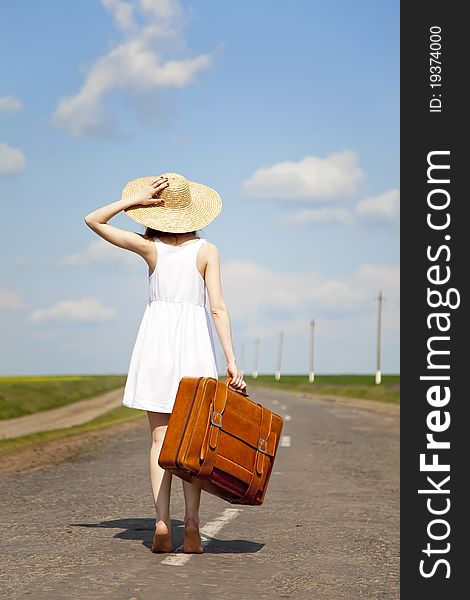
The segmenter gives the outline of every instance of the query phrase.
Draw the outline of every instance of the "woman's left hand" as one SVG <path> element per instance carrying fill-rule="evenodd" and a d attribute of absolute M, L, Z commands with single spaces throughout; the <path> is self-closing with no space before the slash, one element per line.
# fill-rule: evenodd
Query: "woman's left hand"
<path fill-rule="evenodd" d="M 244 390 L 247 386 L 247 385 L 243 378 L 243 372 L 239 371 L 238 370 L 235 362 L 228 362 L 227 365 L 227 376 L 232 378 L 231 379 L 229 386 L 237 389 Z"/>

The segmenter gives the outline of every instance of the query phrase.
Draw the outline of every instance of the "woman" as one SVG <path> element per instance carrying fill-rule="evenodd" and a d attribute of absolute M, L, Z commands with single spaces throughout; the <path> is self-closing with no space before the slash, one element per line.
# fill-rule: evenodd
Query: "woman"
<path fill-rule="evenodd" d="M 149 298 L 133 349 L 122 403 L 128 407 L 147 411 L 152 441 L 150 453 L 150 477 L 156 512 L 155 532 L 152 547 L 153 552 L 173 552 L 170 512 L 171 473 L 158 465 L 158 458 L 174 402 L 179 381 L 184 376 L 205 376 L 218 378 L 214 346 L 205 299 L 206 289 L 209 297 L 210 310 L 226 360 L 227 375 L 233 378 L 230 385 L 241 391 L 247 386 L 237 367 L 232 345 L 231 324 L 221 289 L 219 253 L 217 246 L 196 235 L 196 231 L 207 225 L 221 212 L 221 200 L 216 191 L 207 186 L 190 181 L 176 173 L 167 173 L 158 177 L 142 177 L 127 183 L 119 200 L 96 210 L 86 216 L 85 221 L 94 232 L 114 245 L 134 252 L 143 257 L 149 268 Z M 183 552 L 203 553 L 199 529 L 199 508 L 202 482 L 196 480 L 192 483 L 182 480 L 185 503 L 185 523 Z M 128 231 L 109 225 L 108 221 L 122 210 L 137 222 L 147 226 L 144 234 Z"/>

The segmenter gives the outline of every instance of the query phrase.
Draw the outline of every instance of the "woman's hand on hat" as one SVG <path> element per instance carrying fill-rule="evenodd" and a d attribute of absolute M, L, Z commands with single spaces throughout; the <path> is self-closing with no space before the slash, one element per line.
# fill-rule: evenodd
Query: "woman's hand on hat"
<path fill-rule="evenodd" d="M 134 195 L 133 199 L 137 205 L 138 204 L 146 206 L 151 205 L 160 205 L 165 203 L 164 199 L 158 198 L 158 194 L 160 193 L 169 186 L 168 178 L 161 176 L 154 180 L 146 183 L 138 193 Z"/>

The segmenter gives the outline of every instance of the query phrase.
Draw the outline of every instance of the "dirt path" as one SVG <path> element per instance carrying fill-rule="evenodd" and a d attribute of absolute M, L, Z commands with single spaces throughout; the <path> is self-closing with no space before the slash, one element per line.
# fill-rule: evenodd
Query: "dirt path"
<path fill-rule="evenodd" d="M 75 402 L 58 408 L 42 411 L 32 414 L 12 419 L 0 420 L 0 439 L 10 439 L 44 431 L 68 427 L 85 423 L 107 412 L 112 409 L 121 405 L 123 393 L 123 387 L 91 398 Z"/>
<path fill-rule="evenodd" d="M 346 403 L 258 388 L 252 396 L 284 417 L 284 429 L 265 503 L 260 507 L 234 506 L 204 492 L 200 503 L 204 554 L 187 556 L 181 552 L 184 501 L 181 482 L 175 476 L 172 481 L 172 524 L 176 553 L 156 555 L 150 552 L 155 516 L 148 478 L 149 425 L 145 417 L 97 432 L 90 432 L 61 464 L 32 469 L 25 463 L 22 472 L 0 475 L 0 533 L 2 540 L 0 594 L 6 598 L 89 600 L 149 600 L 178 597 L 194 600 L 251 600 L 255 598 L 310 600 L 399 600 L 399 410 L 380 412 Z"/>

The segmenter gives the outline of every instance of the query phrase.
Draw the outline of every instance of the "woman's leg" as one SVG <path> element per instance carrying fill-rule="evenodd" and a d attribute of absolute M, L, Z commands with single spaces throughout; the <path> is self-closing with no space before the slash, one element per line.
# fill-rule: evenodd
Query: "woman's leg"
<path fill-rule="evenodd" d="M 182 480 L 183 484 L 183 489 L 185 501 L 185 527 L 183 549 L 184 552 L 199 553 L 203 552 L 199 530 L 199 510 L 202 487 L 202 481 L 195 479 L 192 483 Z"/>
<path fill-rule="evenodd" d="M 171 536 L 170 503 L 172 474 L 167 470 L 161 468 L 158 464 L 158 458 L 167 428 L 170 414 L 147 411 L 150 426 L 151 436 L 151 444 L 149 464 L 150 478 L 156 513 L 156 533 L 152 550 L 172 551 Z"/>

